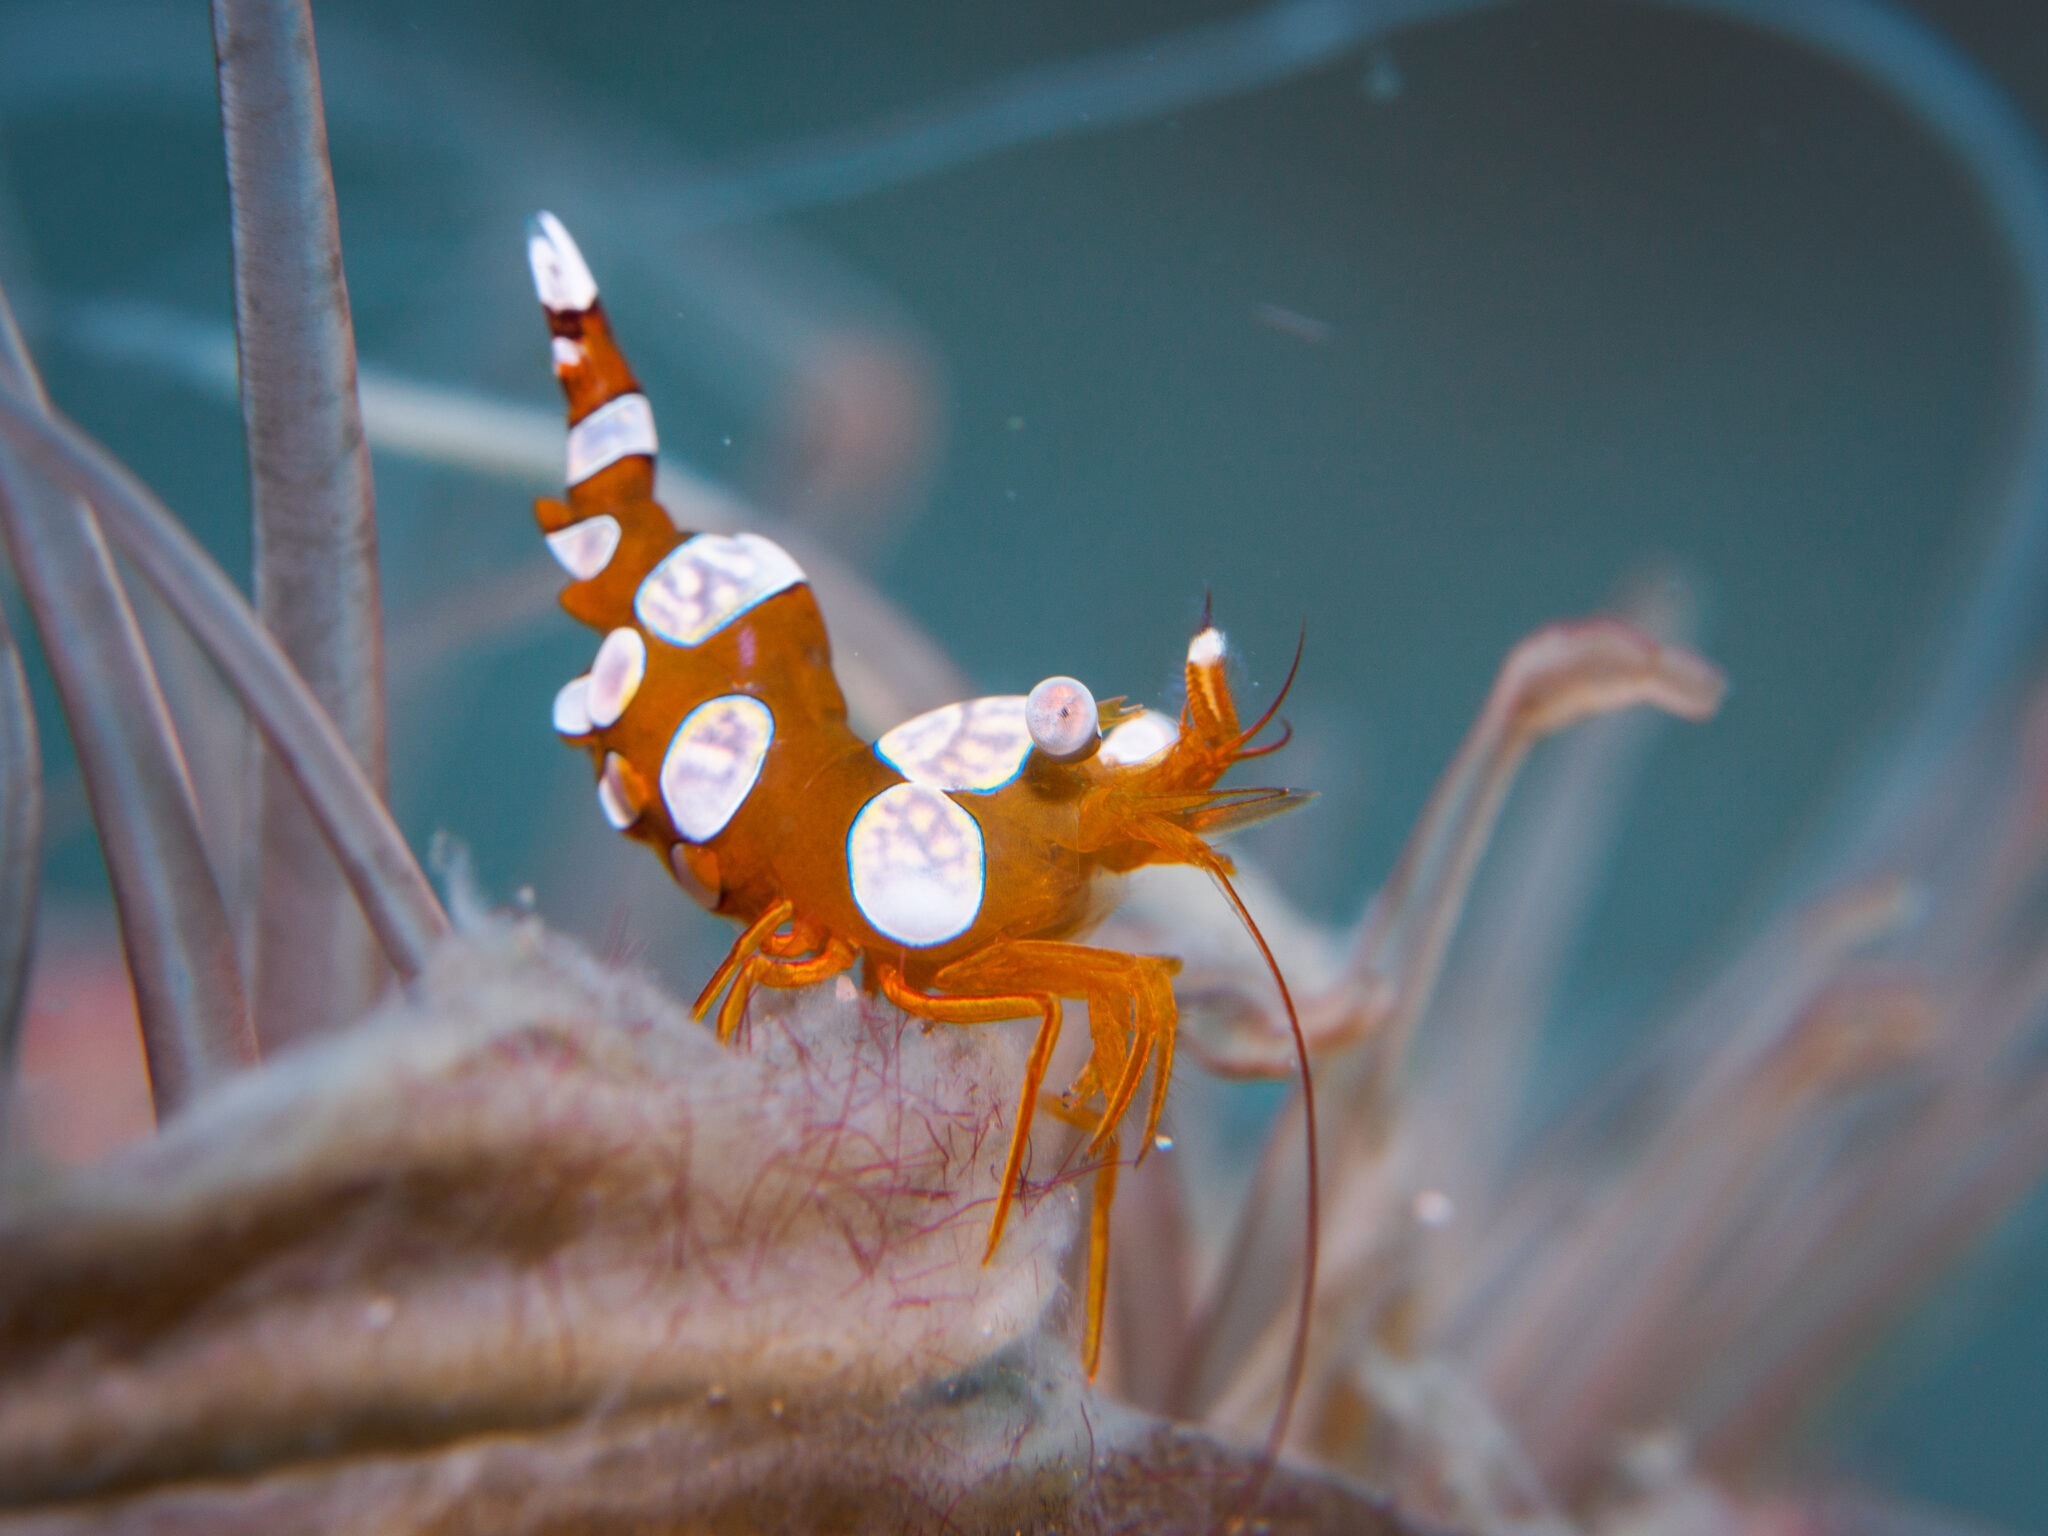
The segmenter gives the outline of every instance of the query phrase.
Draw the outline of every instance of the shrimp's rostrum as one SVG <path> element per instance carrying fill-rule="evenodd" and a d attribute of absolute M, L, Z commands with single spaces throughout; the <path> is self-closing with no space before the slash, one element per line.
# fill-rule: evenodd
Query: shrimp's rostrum
<path fill-rule="evenodd" d="M 819 609 L 797 563 L 763 536 L 678 531 L 653 496 L 656 437 L 652 412 L 617 345 L 583 257 L 557 219 L 542 213 L 529 231 L 529 255 L 570 417 L 567 500 L 537 503 L 547 544 L 572 579 L 561 604 L 602 636 L 590 668 L 555 697 L 555 729 L 591 755 L 600 810 L 614 828 L 651 846 L 693 898 L 743 929 L 695 1005 L 730 1040 L 755 988 L 811 986 L 863 963 L 866 983 L 912 1016 L 955 1025 L 1038 1018 L 987 1249 L 999 1243 L 1067 999 L 1087 1001 L 1092 1053 L 1057 1107 L 1092 1130 L 1091 1149 L 1102 1155 L 1093 1201 L 1083 1354 L 1091 1374 L 1097 1364 L 1119 1132 L 1148 1067 L 1154 1079 L 1138 1154 L 1152 1145 L 1171 1072 L 1175 1036 L 1174 959 L 1094 948 L 1076 942 L 1107 907 L 1110 877 L 1156 862 L 1230 870 L 1206 836 L 1279 812 L 1304 798 L 1286 791 L 1214 789 L 1270 717 L 1241 728 L 1225 672 L 1225 639 L 1207 620 L 1189 644 L 1181 719 L 1096 701 L 1075 678 L 1050 677 L 1029 695 L 980 698 L 928 712 L 866 743 L 850 728 Z"/>

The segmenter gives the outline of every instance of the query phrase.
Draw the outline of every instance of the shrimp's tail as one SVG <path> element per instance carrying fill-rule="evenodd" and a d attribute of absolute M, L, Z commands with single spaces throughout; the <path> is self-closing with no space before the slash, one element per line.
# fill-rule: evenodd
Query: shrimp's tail
<path fill-rule="evenodd" d="M 541 499 L 535 512 L 550 551 L 573 579 L 562 605 L 586 623 L 607 630 L 630 621 L 632 599 L 640 581 L 677 542 L 677 529 L 653 498 L 657 437 L 652 409 L 613 334 L 588 265 L 573 238 L 553 214 L 541 211 L 528 222 L 527 249 L 534 285 L 550 329 L 553 367 L 567 402 L 566 500 Z"/>

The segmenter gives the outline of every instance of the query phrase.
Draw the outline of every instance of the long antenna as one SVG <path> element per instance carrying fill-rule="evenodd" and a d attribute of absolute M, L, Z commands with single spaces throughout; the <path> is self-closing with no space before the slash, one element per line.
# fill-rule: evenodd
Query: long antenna
<path fill-rule="evenodd" d="M 1304 1375 L 1319 1261 L 1319 1169 L 1314 1092 L 1305 1037 L 1288 983 L 1265 937 L 1218 860 L 1207 867 L 1256 944 L 1279 989 L 1294 1041 L 1303 1096 L 1306 1159 L 1306 1222 L 1303 1247 L 1303 1281 L 1295 1330 L 1278 1406 L 1264 1448 L 1263 1465 L 1252 1496 L 1255 1502 L 1284 1444 Z"/>

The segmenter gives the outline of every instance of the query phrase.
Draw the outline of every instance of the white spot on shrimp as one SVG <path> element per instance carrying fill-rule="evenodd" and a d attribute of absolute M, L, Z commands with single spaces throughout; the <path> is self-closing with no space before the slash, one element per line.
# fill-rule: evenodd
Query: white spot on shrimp
<path fill-rule="evenodd" d="M 567 440 L 565 480 L 572 488 L 622 459 L 634 455 L 655 455 L 659 447 L 651 405 L 643 394 L 634 393 L 618 396 L 584 417 L 570 429 Z"/>
<path fill-rule="evenodd" d="M 571 337 L 555 336 L 551 338 L 551 357 L 557 373 L 567 373 L 581 366 L 587 355 L 587 350 L 581 342 Z"/>
<path fill-rule="evenodd" d="M 567 573 L 579 580 L 589 580 L 604 571 L 621 542 L 622 529 L 616 519 L 607 514 L 599 514 L 546 535 L 546 543 L 550 552 Z"/>
<path fill-rule="evenodd" d="M 989 793 L 1015 780 L 1033 744 L 1026 716 L 1026 698 L 1014 695 L 985 697 L 937 708 L 894 727 L 875 743 L 876 755 L 911 781 L 938 790 Z"/>
<path fill-rule="evenodd" d="M 754 788 L 774 734 L 774 718 L 767 706 L 750 696 L 734 694 L 708 700 L 691 711 L 679 725 L 666 752 L 660 773 L 660 792 L 673 824 L 685 839 L 702 844 L 723 830 Z"/>
<path fill-rule="evenodd" d="M 622 627 L 608 633 L 600 646 L 590 672 L 587 705 L 590 721 L 595 728 L 606 729 L 617 721 L 632 701 L 645 675 L 647 656 L 645 643 L 637 629 Z"/>
<path fill-rule="evenodd" d="M 979 826 L 969 813 L 938 790 L 918 782 L 891 786 L 870 799 L 855 816 L 847 837 L 847 860 L 854 900 L 867 920 L 883 936 L 913 947 L 937 946 L 968 931 L 978 914 L 985 889 L 985 847 Z"/>
<path fill-rule="evenodd" d="M 635 597 L 635 611 L 642 624 L 659 637 L 678 646 L 691 647 L 702 643 L 759 602 L 806 579 L 794 560 L 774 542 L 752 532 L 730 536 L 708 533 L 695 535 L 672 551 L 643 581 Z"/>
<path fill-rule="evenodd" d="M 571 680 L 560 689 L 554 699 L 552 715 L 554 728 L 565 737 L 578 737 L 590 734 L 594 727 L 589 711 L 588 696 L 590 680 L 587 674 Z"/>
<path fill-rule="evenodd" d="M 636 777 L 620 753 L 608 753 L 597 784 L 597 796 L 601 810 L 609 824 L 616 830 L 625 831 L 638 821 L 643 808 L 636 790 Z"/>
<path fill-rule="evenodd" d="M 1051 757 L 1064 760 L 1081 756 L 1100 739 L 1097 703 L 1087 686 L 1069 676 L 1052 676 L 1038 683 L 1026 700 L 1025 718 L 1030 737 L 1037 747 Z"/>
<path fill-rule="evenodd" d="M 1205 628 L 1193 637 L 1188 648 L 1187 661 L 1190 666 L 1206 667 L 1220 662 L 1225 654 L 1226 642 L 1224 633 L 1212 625 Z"/>
<path fill-rule="evenodd" d="M 551 212 L 541 211 L 528 224 L 528 256 L 537 295 L 546 309 L 558 313 L 574 313 L 589 309 L 597 301 L 597 287 L 578 246 L 557 218 Z"/>
<path fill-rule="evenodd" d="M 1098 755 L 1098 761 L 1115 766 L 1133 766 L 1153 762 L 1167 752 L 1178 741 L 1179 725 L 1171 716 L 1157 711 L 1146 710 L 1139 715 L 1118 725 L 1109 732 Z"/>

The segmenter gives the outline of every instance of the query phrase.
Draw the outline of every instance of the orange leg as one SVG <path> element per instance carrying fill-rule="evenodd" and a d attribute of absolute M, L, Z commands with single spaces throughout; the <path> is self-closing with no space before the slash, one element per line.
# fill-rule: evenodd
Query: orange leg
<path fill-rule="evenodd" d="M 1110 1218 L 1120 1165 L 1119 1140 L 1112 1126 L 1097 1122 L 1094 1116 L 1049 1100 L 1047 1109 L 1057 1117 L 1092 1133 L 1089 1149 L 1101 1146 L 1104 1154 L 1096 1169 L 1090 1219 L 1090 1246 L 1085 1293 L 1086 1307 L 1082 1353 L 1086 1373 L 1092 1380 L 1098 1370 L 1105 1312 L 1110 1248 Z"/>
<path fill-rule="evenodd" d="M 1059 996 L 1048 993 L 974 996 L 938 996 L 911 988 L 894 968 L 882 967 L 878 972 L 883 995 L 909 1015 L 939 1022 L 964 1025 L 996 1022 L 1040 1013 L 1042 1022 L 1027 1063 L 1025 1079 L 983 1261 L 991 1259 L 1008 1214 L 1029 1140 L 1029 1129 L 1053 1050 L 1061 1030 L 1062 1008 Z"/>
<path fill-rule="evenodd" d="M 1089 994 L 1089 1014 L 1092 1043 L 1091 1057 L 1064 1096 L 1065 1104 L 1079 1106 L 1099 1095 L 1105 1104 L 1100 1113 L 1068 1114 L 1064 1117 L 1092 1132 L 1084 1150 L 1094 1154 L 1112 1137 L 1139 1084 L 1153 1052 L 1156 1032 L 1149 1010 L 1130 996 L 1098 991 Z"/>
<path fill-rule="evenodd" d="M 859 954 L 848 942 L 834 937 L 818 954 L 805 958 L 786 958 L 759 952 L 748 957 L 741 966 L 718 1011 L 717 1032 L 721 1044 L 729 1040 L 739 1026 L 752 993 L 758 984 L 780 989 L 800 988 L 827 980 L 851 968 Z"/>
<path fill-rule="evenodd" d="M 1033 989 L 1089 999 L 1094 1051 L 1069 1096 L 1081 1102 L 1099 1092 L 1104 1100 L 1100 1126 L 1116 1129 L 1133 1099 L 1148 1060 L 1156 1056 L 1153 1100 L 1147 1116 L 1147 1142 L 1138 1150 L 1141 1159 L 1156 1132 L 1170 1076 L 1178 1017 L 1170 981 L 1181 965 L 1175 960 L 1052 941 L 1020 940 L 996 945 L 954 963 L 937 977 L 939 987 L 949 995 Z M 1108 1134 L 1099 1129 L 1090 1147 L 1104 1145 Z M 1127 1056 L 1124 1042 L 1127 1034 L 1133 1043 Z M 1128 1026 L 1123 1022 L 1126 1006 L 1131 1014 Z"/>
<path fill-rule="evenodd" d="M 1099 1136 L 1103 1157 L 1096 1171 L 1090 1222 L 1090 1244 L 1086 1293 L 1086 1308 L 1082 1354 L 1085 1371 L 1092 1381 L 1098 1369 L 1105 1311 L 1110 1247 L 1110 1219 L 1119 1169 L 1119 1140 L 1114 1133 L 1104 1139 Z"/>
<path fill-rule="evenodd" d="M 1093 1129 L 1090 1147 L 1107 1153 L 1097 1173 L 1092 1209 L 1084 1357 L 1091 1376 L 1099 1353 L 1107 1274 L 1110 1209 L 1114 1198 L 1119 1127 L 1149 1062 L 1155 1065 L 1155 1086 L 1146 1126 L 1146 1148 L 1155 1132 L 1168 1083 L 1177 1015 L 1170 984 L 1178 962 L 1059 942 L 1020 940 L 997 944 L 953 964 L 937 975 L 938 992 L 912 990 L 894 970 L 881 970 L 882 992 L 908 1013 L 940 1022 L 979 1023 L 1040 1013 L 1044 1021 L 1031 1054 L 987 1250 L 992 1256 L 1011 1202 L 1060 1021 L 1060 998 L 1088 998 L 1093 1049 L 1068 1098 L 1079 1101 L 1098 1096 L 1104 1101 L 1099 1118 L 1076 1107 L 1053 1105 L 1054 1113 Z"/>
<path fill-rule="evenodd" d="M 692 1018 L 702 1020 L 718 997 L 747 962 L 794 915 L 794 903 L 785 899 L 773 904 L 742 931 L 725 958 L 701 991 L 692 1007 Z"/>

